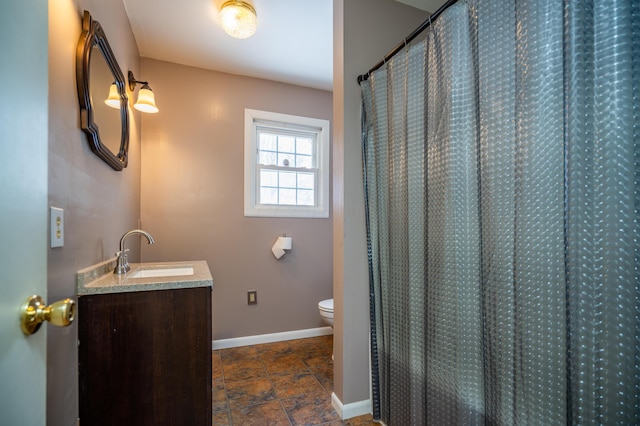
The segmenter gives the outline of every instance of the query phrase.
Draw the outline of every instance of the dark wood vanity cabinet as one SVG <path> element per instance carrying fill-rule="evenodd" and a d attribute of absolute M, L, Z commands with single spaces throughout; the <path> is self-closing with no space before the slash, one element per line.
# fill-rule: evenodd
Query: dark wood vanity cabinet
<path fill-rule="evenodd" d="M 79 344 L 79 391 L 80 421 L 82 425 L 207 425 L 212 425 L 211 298 L 211 287 L 192 288 L 89 295 L 79 297 L 78 310 Z"/>

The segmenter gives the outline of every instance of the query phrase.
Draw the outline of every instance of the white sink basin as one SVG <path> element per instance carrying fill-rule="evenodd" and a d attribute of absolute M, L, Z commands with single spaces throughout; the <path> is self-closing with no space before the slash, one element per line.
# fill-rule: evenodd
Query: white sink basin
<path fill-rule="evenodd" d="M 134 271 L 129 274 L 127 278 L 147 278 L 162 277 L 185 276 L 194 275 L 194 268 L 191 266 L 173 266 L 171 267 L 145 268 L 141 268 Z"/>

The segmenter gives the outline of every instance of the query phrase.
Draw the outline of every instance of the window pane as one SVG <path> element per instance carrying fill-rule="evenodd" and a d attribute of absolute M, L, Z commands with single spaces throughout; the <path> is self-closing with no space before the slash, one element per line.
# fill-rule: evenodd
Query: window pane
<path fill-rule="evenodd" d="M 300 189 L 298 191 L 298 205 L 312 206 L 315 204 L 314 201 L 314 190 Z"/>
<path fill-rule="evenodd" d="M 313 148 L 313 144 L 312 139 L 308 138 L 300 138 L 300 137 L 296 139 L 296 151 L 299 155 L 300 154 L 312 155 Z"/>
<path fill-rule="evenodd" d="M 278 139 L 278 152 L 294 153 L 295 151 L 295 138 L 291 136 L 286 136 L 280 135 Z"/>
<path fill-rule="evenodd" d="M 277 149 L 277 134 L 261 133 L 259 135 L 259 150 L 263 150 L 276 151 Z"/>
<path fill-rule="evenodd" d="M 278 172 L 274 170 L 260 170 L 260 187 L 278 187 Z"/>
<path fill-rule="evenodd" d="M 279 182 L 279 186 L 282 188 L 296 188 L 296 173 L 294 172 L 285 172 L 281 171 L 279 176 L 280 178 Z"/>
<path fill-rule="evenodd" d="M 259 164 L 266 165 L 276 165 L 276 154 L 275 152 L 265 151 L 260 151 L 259 154 Z"/>
<path fill-rule="evenodd" d="M 330 153 L 328 128 L 330 121 L 245 109 L 244 170 L 245 188 L 244 214 L 248 217 L 327 217 L 328 211 L 328 170 L 329 158 L 324 158 Z"/>
<path fill-rule="evenodd" d="M 279 192 L 279 204 L 282 205 L 296 205 L 296 190 L 294 189 L 280 189 Z"/>
<path fill-rule="evenodd" d="M 293 154 L 287 154 L 279 153 L 278 156 L 278 161 L 277 165 L 279 166 L 286 167 L 295 167 L 295 155 Z"/>
<path fill-rule="evenodd" d="M 278 190 L 275 188 L 267 188 L 261 187 L 260 190 L 260 199 L 259 203 L 262 204 L 278 204 L 277 193 Z"/>
<path fill-rule="evenodd" d="M 314 189 L 314 174 L 312 173 L 298 173 L 297 176 L 298 180 L 297 184 L 298 183 L 297 187 L 303 189 Z"/>
<path fill-rule="evenodd" d="M 312 157 L 311 156 L 303 155 L 296 155 L 296 167 L 301 168 L 312 168 L 313 166 L 312 161 Z"/>

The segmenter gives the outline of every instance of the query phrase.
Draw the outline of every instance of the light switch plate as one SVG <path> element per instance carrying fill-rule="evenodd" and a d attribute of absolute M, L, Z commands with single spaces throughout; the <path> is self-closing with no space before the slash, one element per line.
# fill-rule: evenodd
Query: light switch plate
<path fill-rule="evenodd" d="M 50 248 L 64 247 L 64 210 L 60 208 L 54 207 L 50 207 Z"/>

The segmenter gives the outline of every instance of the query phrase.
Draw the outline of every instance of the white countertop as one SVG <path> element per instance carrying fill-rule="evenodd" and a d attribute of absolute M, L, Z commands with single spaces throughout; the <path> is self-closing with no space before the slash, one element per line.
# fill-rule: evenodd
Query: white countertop
<path fill-rule="evenodd" d="M 78 296 L 97 294 L 132 292 L 159 290 L 178 289 L 213 286 L 213 280 L 206 261 L 159 262 L 139 263 L 130 263 L 131 270 L 125 274 L 119 275 L 113 273 L 116 263 L 116 258 L 111 259 L 78 271 L 76 277 Z M 193 275 L 168 276 L 135 278 L 130 276 L 139 269 L 181 268 L 182 267 L 193 267 Z"/>

